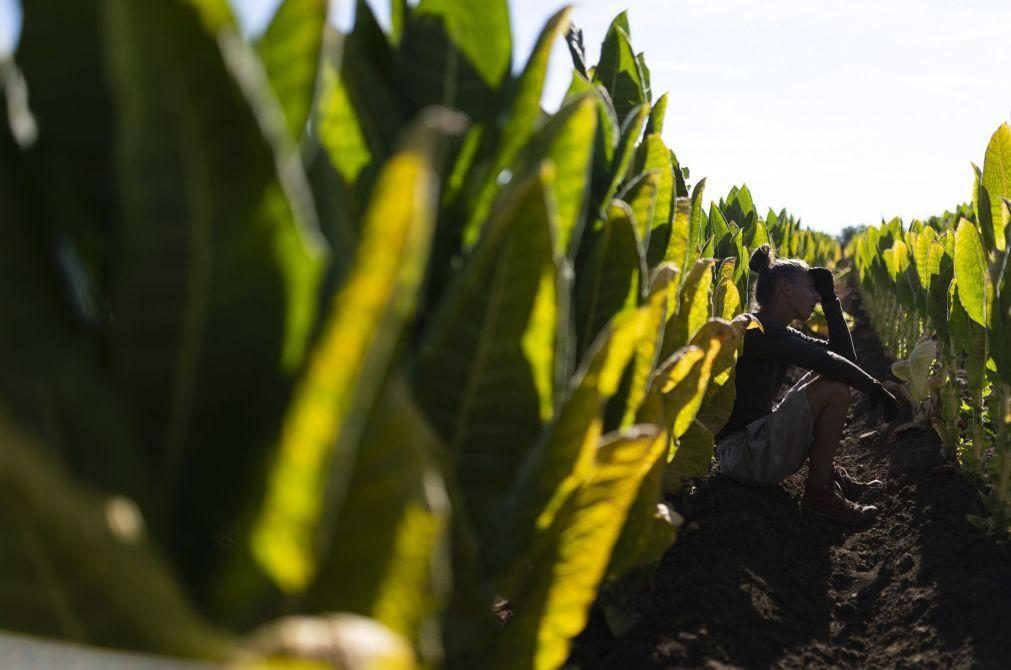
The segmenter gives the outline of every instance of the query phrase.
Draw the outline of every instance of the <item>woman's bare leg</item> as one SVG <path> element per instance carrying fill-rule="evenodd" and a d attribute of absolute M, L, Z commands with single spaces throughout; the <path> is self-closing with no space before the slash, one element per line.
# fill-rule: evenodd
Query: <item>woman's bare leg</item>
<path fill-rule="evenodd" d="M 802 387 L 807 396 L 812 415 L 814 440 L 809 456 L 809 471 L 807 483 L 812 485 L 824 483 L 830 479 L 832 471 L 834 455 L 839 446 L 850 401 L 850 388 L 842 383 L 818 377 Z"/>

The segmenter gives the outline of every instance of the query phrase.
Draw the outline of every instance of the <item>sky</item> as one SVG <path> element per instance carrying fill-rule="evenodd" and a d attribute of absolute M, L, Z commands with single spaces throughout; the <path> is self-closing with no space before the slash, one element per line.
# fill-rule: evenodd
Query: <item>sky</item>
<path fill-rule="evenodd" d="M 748 183 L 760 208 L 786 208 L 812 228 L 837 234 L 844 226 L 877 223 L 882 217 L 925 218 L 969 199 L 972 182 L 971 160 L 981 165 L 989 136 L 1011 113 L 1011 42 L 1006 38 L 1011 21 L 1011 4 L 994 0 L 853 0 L 845 3 L 820 0 L 622 0 L 588 0 L 574 5 L 573 20 L 584 32 L 590 62 L 594 62 L 611 18 L 628 8 L 634 48 L 645 53 L 655 96 L 670 91 L 664 138 L 691 172 L 691 183 L 707 177 L 706 197 L 715 200 L 735 184 Z M 543 24 L 563 3 L 549 0 L 511 0 L 515 69 L 521 69 Z M 570 81 L 571 62 L 562 41 L 555 48 L 544 102 L 546 109 L 556 109 Z M 254 35 L 268 22 L 278 0 L 232 0 L 244 29 Z M 11 49 L 19 20 L 11 0 L 0 0 L 0 52 Z M 340 28 L 351 24 L 353 1 L 337 0 L 331 16 Z M 383 23 L 388 20 L 388 2 L 369 0 Z"/>

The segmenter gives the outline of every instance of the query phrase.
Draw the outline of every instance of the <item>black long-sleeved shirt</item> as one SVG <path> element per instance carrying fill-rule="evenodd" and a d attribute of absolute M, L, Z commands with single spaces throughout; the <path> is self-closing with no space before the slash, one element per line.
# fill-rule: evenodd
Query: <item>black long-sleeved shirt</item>
<path fill-rule="evenodd" d="M 829 330 L 829 340 L 810 337 L 761 313 L 754 314 L 762 324 L 764 332 L 754 328 L 746 332 L 743 349 L 735 368 L 736 397 L 731 415 L 726 425 L 716 434 L 716 441 L 744 427 L 753 420 L 771 413 L 773 402 L 784 381 L 789 366 L 796 366 L 817 372 L 826 378 L 839 381 L 869 394 L 881 384 L 856 364 L 856 356 L 852 338 L 843 316 L 840 301 L 836 299 L 822 303 Z"/>

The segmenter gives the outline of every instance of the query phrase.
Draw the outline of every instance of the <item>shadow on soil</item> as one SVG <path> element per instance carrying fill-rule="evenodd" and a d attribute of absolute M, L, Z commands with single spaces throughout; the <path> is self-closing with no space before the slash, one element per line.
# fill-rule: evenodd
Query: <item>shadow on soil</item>
<path fill-rule="evenodd" d="M 741 667 L 868 668 L 1004 668 L 1011 657 L 1011 638 L 1005 632 L 1011 617 L 1011 549 L 974 529 L 965 516 L 982 512 L 976 485 L 943 460 L 934 431 L 916 426 L 896 431 L 869 410 L 865 399 L 856 394 L 837 461 L 858 478 L 884 480 L 887 485 L 864 501 L 882 508 L 878 519 L 865 529 L 847 530 L 799 511 L 805 469 L 776 487 L 750 488 L 715 475 L 700 480 L 670 501 L 686 520 L 678 541 L 665 555 L 639 607 L 636 624 L 616 640 L 597 610 L 575 645 L 568 667 L 595 668 Z M 844 289 L 844 306 L 858 320 L 853 334 L 861 365 L 877 378 L 888 378 L 890 365 L 862 312 L 859 293 Z"/>

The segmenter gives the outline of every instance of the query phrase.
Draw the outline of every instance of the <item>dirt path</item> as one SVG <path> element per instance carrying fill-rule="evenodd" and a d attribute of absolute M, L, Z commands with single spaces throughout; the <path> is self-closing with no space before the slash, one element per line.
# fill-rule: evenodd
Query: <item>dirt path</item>
<path fill-rule="evenodd" d="M 918 427 L 893 434 L 869 412 L 865 398 L 857 393 L 837 461 L 860 478 L 881 478 L 887 486 L 866 500 L 882 509 L 879 520 L 865 530 L 847 531 L 799 511 L 805 470 L 775 488 L 748 488 L 718 477 L 707 477 L 673 504 L 687 518 L 684 532 L 662 561 L 633 628 L 619 640 L 612 639 L 598 613 L 577 643 L 570 667 L 595 668 L 841 668 L 1011 668 L 1011 548 L 985 537 L 966 521 L 966 515 L 983 512 L 974 485 L 942 460 L 935 433 Z M 888 362 L 861 311 L 859 293 L 844 296 L 845 308 L 858 319 L 853 335 L 861 365 L 879 379 L 888 376 Z"/>

